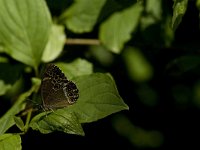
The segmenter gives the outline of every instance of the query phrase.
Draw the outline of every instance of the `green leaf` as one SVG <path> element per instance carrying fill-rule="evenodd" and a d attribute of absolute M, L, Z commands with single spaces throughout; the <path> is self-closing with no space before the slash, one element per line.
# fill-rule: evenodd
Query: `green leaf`
<path fill-rule="evenodd" d="M 24 100 L 31 95 L 33 91 L 35 91 L 38 87 L 38 85 L 36 84 L 34 85 L 33 85 L 31 89 L 28 91 L 20 95 L 15 104 L 0 118 L 0 135 L 6 132 L 9 128 L 15 124 L 14 118 L 14 114 L 15 115 L 25 108 L 25 105 Z"/>
<path fill-rule="evenodd" d="M 14 115 L 14 120 L 17 127 L 22 131 L 24 131 L 25 128 L 23 120 L 19 117 L 15 116 Z"/>
<path fill-rule="evenodd" d="M 131 47 L 130 47 L 126 49 L 125 48 L 123 55 L 123 56 L 126 66 L 128 73 L 131 79 L 135 81 L 139 81 L 139 82 L 148 80 L 152 77 L 153 73 L 153 70 L 151 66 L 147 61 L 139 50 L 135 48 Z"/>
<path fill-rule="evenodd" d="M 68 112 L 69 111 L 58 110 L 58 111 L 47 114 L 47 112 L 41 113 L 33 118 L 30 124 L 30 127 L 34 130 L 39 130 L 40 132 L 45 134 L 50 133 L 54 131 L 61 131 L 66 133 L 73 134 L 84 135 L 84 132 L 82 128 L 80 123 L 79 123 L 75 114 Z"/>
<path fill-rule="evenodd" d="M 146 14 L 142 16 L 141 21 L 141 29 L 144 30 L 148 28 L 150 26 L 157 23 L 157 22 L 161 20 L 162 14 L 162 5 L 161 0 L 149 0 L 145 2 L 147 3 L 146 4 L 145 11 L 146 9 Z M 152 37 L 152 34 L 151 35 Z"/>
<path fill-rule="evenodd" d="M 91 63 L 86 60 L 79 58 L 70 63 L 56 63 L 57 66 L 64 72 L 67 77 L 67 78 L 71 79 L 73 77 L 78 76 L 91 74 L 93 72 L 93 68 L 92 63 Z"/>
<path fill-rule="evenodd" d="M 157 19 L 161 19 L 162 15 L 162 7 L 161 2 L 163 1 L 159 0 L 149 0 L 147 1 L 146 2 L 146 9 L 147 13 L 150 13 L 153 17 Z"/>
<path fill-rule="evenodd" d="M 115 53 L 120 53 L 123 48 L 125 43 L 131 39 L 131 33 L 136 30 L 137 24 L 138 26 L 140 16 L 142 12 L 143 8 L 139 3 L 137 3 L 132 6 L 121 12 L 114 13 L 110 18 L 103 23 L 101 24 L 100 29 L 99 37 L 103 45 L 104 45 L 111 51 Z"/>
<path fill-rule="evenodd" d="M 0 53 L 4 52 L 4 48 L 2 43 L 1 42 L 0 40 Z"/>
<path fill-rule="evenodd" d="M 111 114 L 128 108 L 128 106 L 124 103 L 119 94 L 116 87 L 114 81 L 110 75 L 99 73 L 94 73 L 96 74 L 86 75 L 77 77 L 72 81 L 75 81 L 80 92 L 79 91 L 80 96 L 77 103 L 62 109 L 59 109 L 51 113 L 46 113 L 48 112 L 41 113 L 33 118 L 30 124 L 30 127 L 35 130 L 39 130 L 42 133 L 48 133 L 52 132 L 56 130 L 61 131 L 72 134 L 85 135 L 80 124 L 81 123 L 85 123 L 95 121 L 99 119 L 103 118 Z"/>
<path fill-rule="evenodd" d="M 91 32 L 96 22 L 102 8 L 106 1 L 107 0 L 92 0 L 94 1 L 88 0 L 75 0 L 74 4 L 70 7 L 61 15 L 60 20 L 65 23 L 68 29 L 76 33 Z"/>
<path fill-rule="evenodd" d="M 60 25 L 53 24 L 52 29 L 51 27 L 51 32 L 50 37 L 43 54 L 42 59 L 44 62 L 48 62 L 52 61 L 58 57 L 62 51 L 65 43 L 66 38 L 65 36 L 64 27 Z"/>
<path fill-rule="evenodd" d="M 51 23 L 51 18 L 46 4 L 44 0 L 33 0 L 35 1 L 29 0 L 1 0 L 0 3 L 0 39 L 7 54 L 8 54 L 15 59 L 21 62 L 34 67 L 36 69 L 41 60 L 42 54 L 48 40 Z"/>
<path fill-rule="evenodd" d="M 172 29 L 175 30 L 176 30 L 176 29 L 182 20 L 182 18 L 185 13 L 187 8 L 188 0 L 174 0 L 173 10 L 172 25 Z"/>
<path fill-rule="evenodd" d="M 22 148 L 21 143 L 21 139 L 20 135 L 14 134 L 2 134 L 4 135 L 0 135 L 0 149 L 3 150 L 21 150 Z"/>
<path fill-rule="evenodd" d="M 72 111 L 77 114 L 80 123 L 92 122 L 105 117 L 113 113 L 123 110 L 128 109 L 128 107 L 123 101 L 118 92 L 115 84 L 113 79 L 109 75 L 100 73 L 94 73 L 94 74 L 82 76 L 75 78 L 74 80 L 79 90 L 79 95 L 80 95 L 78 100 L 77 103 L 68 108 L 64 108 L 64 109 Z"/>

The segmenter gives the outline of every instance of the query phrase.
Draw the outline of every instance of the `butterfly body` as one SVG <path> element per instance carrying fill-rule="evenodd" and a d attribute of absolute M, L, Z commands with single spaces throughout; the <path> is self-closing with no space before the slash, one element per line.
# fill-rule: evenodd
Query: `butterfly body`
<path fill-rule="evenodd" d="M 46 69 L 44 73 L 41 85 L 41 95 L 43 103 L 43 108 L 46 110 L 52 110 L 65 107 L 73 104 L 76 102 L 79 96 L 78 91 L 79 93 L 78 89 L 75 84 L 71 81 L 67 80 L 66 76 L 62 72 L 58 67 L 53 64 L 49 64 Z"/>

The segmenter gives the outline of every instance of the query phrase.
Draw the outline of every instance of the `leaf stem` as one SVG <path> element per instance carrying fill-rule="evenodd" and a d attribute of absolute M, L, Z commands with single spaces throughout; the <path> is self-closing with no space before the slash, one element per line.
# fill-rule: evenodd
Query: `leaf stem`
<path fill-rule="evenodd" d="M 75 39 L 69 38 L 66 40 L 66 44 L 69 45 L 100 45 L 100 41 L 97 39 Z"/>
<path fill-rule="evenodd" d="M 32 109 L 30 109 L 27 114 L 25 126 L 24 131 L 25 134 L 27 132 L 29 128 L 29 124 L 31 117 L 32 113 Z"/>

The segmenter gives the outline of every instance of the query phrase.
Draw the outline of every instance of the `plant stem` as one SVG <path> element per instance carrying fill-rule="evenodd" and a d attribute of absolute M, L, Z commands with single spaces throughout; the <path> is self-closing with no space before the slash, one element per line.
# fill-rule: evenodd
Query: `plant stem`
<path fill-rule="evenodd" d="M 66 40 L 66 44 L 69 45 L 100 45 L 100 41 L 97 39 L 73 39 L 69 38 Z"/>
<path fill-rule="evenodd" d="M 30 109 L 27 114 L 25 126 L 24 130 L 25 134 L 28 130 L 29 128 L 29 123 L 31 118 L 32 110 L 33 109 Z"/>

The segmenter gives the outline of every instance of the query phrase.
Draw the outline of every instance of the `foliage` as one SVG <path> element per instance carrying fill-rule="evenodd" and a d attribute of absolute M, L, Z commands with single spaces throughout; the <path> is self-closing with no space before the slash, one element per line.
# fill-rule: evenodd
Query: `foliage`
<path fill-rule="evenodd" d="M 137 1 L 125 2 L 119 1 L 93 0 L 74 0 L 73 2 L 60 0 L 61 3 L 55 4 L 49 0 L 0 0 L 0 88 L 1 101 L 8 101 L 13 104 L 0 119 L 0 149 L 21 149 L 21 134 L 26 134 L 29 128 L 36 130 L 44 134 L 59 131 L 70 134 L 85 135 L 82 124 L 96 121 L 117 112 L 129 109 L 128 105 L 124 102 L 119 93 L 114 79 L 111 74 L 101 68 L 111 67 L 114 63 L 115 55 L 121 55 L 131 80 L 137 83 L 143 83 L 152 79 L 154 71 L 149 62 L 145 57 L 143 50 L 150 46 L 158 48 L 170 46 L 174 39 L 174 33 L 180 24 L 187 9 L 188 0 L 174 0 L 173 11 L 173 15 L 162 9 L 163 1 L 159 0 Z M 27 101 L 31 98 L 33 99 L 29 101 L 35 101 L 35 96 L 40 97 L 39 91 L 42 73 L 42 69 L 45 63 L 55 63 L 65 74 L 69 79 L 75 82 L 80 92 L 80 96 L 77 102 L 69 107 L 47 112 L 34 112 L 34 107 L 27 110 L 28 105 Z M 195 56 L 195 61 L 191 61 L 194 57 L 183 57 L 170 63 L 168 67 L 171 68 L 176 64 L 182 72 L 186 72 L 199 64 L 199 57 Z M 118 133 L 128 138 L 128 129 L 122 133 L 117 126 L 119 122 L 116 119 L 114 125 Z M 14 133 L 9 133 L 9 129 L 15 125 L 21 130 Z M 151 139 L 152 135 L 146 136 L 144 131 L 139 129 L 140 131 L 133 136 L 143 134 L 146 139 Z M 153 140 L 153 148 L 161 145 Z M 152 100 L 156 98 L 155 94 L 152 89 L 149 93 L 153 93 Z M 131 126 L 131 130 L 136 128 L 130 125 L 131 123 L 125 119 L 126 123 Z M 155 131 L 157 139 L 163 136 Z M 133 140 L 134 145 L 138 145 L 137 140 Z M 197 1 L 197 7 L 199 7 L 199 1 Z M 92 37 L 92 39 L 87 39 L 87 37 Z M 87 45 L 86 49 L 83 45 Z M 94 59 L 97 63 L 93 63 Z"/>

